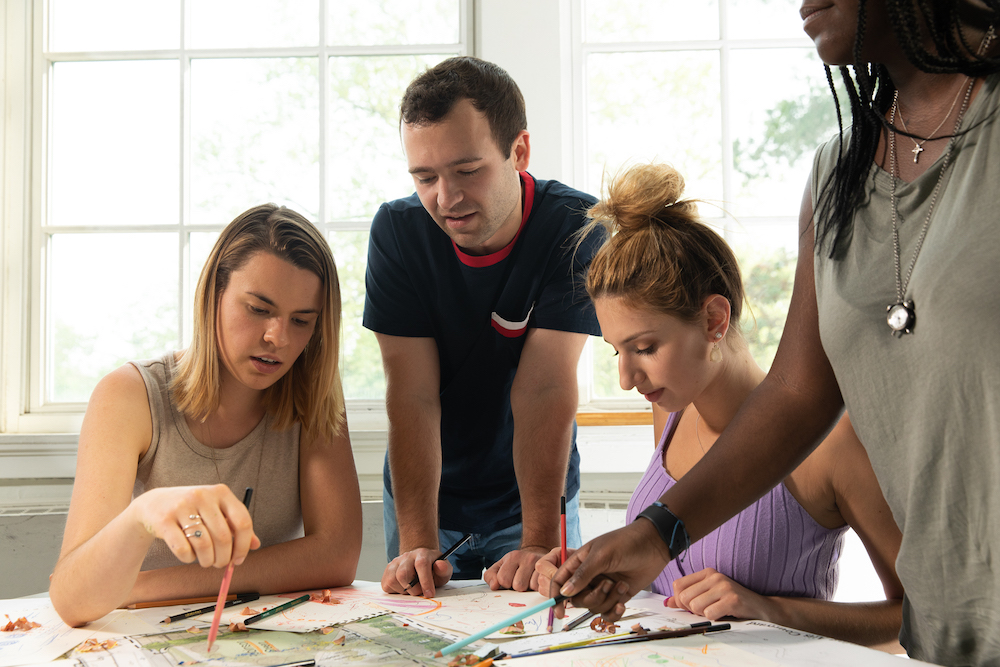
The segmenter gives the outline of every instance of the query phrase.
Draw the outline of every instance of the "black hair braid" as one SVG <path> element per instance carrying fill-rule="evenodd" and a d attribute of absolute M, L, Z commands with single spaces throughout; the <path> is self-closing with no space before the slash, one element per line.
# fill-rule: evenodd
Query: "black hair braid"
<path fill-rule="evenodd" d="M 883 127 L 907 136 L 914 136 L 891 125 L 885 117 L 894 97 L 895 87 L 884 65 L 866 63 L 862 58 L 862 50 L 867 24 L 866 0 L 859 0 L 853 72 L 846 67 L 840 67 L 851 109 L 852 125 L 850 140 L 845 152 L 843 144 L 843 124 L 839 102 L 829 67 L 825 68 L 837 110 L 840 139 L 836 163 L 823 185 L 819 195 L 814 218 L 816 225 L 816 253 L 823 251 L 831 258 L 837 258 L 845 251 L 851 235 L 854 212 L 863 200 L 865 183 L 873 162 Z M 907 58 L 921 70 L 930 73 L 961 73 L 970 76 L 980 76 L 1000 71 L 1000 55 L 978 55 L 978 45 L 970 49 L 956 0 L 884 0 L 893 31 Z M 984 0 L 991 12 L 990 22 L 1000 18 L 1000 0 Z M 926 46 L 927 35 L 934 45 Z"/>

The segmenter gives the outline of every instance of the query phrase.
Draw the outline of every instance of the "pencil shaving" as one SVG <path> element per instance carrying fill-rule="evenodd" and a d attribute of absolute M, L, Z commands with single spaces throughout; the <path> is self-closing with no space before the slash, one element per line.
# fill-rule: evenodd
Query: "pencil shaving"
<path fill-rule="evenodd" d="M 508 634 L 510 635 L 523 634 L 525 633 L 523 621 L 518 621 L 512 625 L 499 631 L 500 634 Z"/>
<path fill-rule="evenodd" d="M 9 616 L 5 615 L 9 622 L 0 627 L 0 631 L 6 632 L 23 631 L 28 631 L 34 628 L 41 627 L 41 624 L 32 621 L 28 621 L 25 616 L 20 617 L 15 621 L 11 621 Z"/>
<path fill-rule="evenodd" d="M 90 638 L 81 643 L 76 649 L 76 653 L 86 653 L 104 650 L 109 650 L 117 646 L 117 642 L 111 639 L 103 641 L 100 641 L 94 638 Z"/>
<path fill-rule="evenodd" d="M 190 626 L 186 631 L 187 633 L 194 634 L 202 634 L 203 630 L 200 628 L 196 626 Z"/>
<path fill-rule="evenodd" d="M 238 632 L 250 632 L 246 625 L 241 622 L 231 622 L 229 626 L 229 631 L 233 633 Z"/>
<path fill-rule="evenodd" d="M 326 604 L 340 604 L 340 600 L 334 597 L 330 589 L 325 589 L 320 593 L 315 592 L 310 594 L 310 601 L 323 603 Z"/>
<path fill-rule="evenodd" d="M 252 607 L 246 606 L 239 614 L 247 616 L 255 615 L 262 612 L 257 610 L 250 608 Z"/>

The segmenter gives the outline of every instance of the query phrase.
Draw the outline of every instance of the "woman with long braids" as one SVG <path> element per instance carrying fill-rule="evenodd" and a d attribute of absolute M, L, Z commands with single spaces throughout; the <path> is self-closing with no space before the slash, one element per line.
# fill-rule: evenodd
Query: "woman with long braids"
<path fill-rule="evenodd" d="M 1000 236 L 995 229 L 1000 209 L 1000 58 L 994 24 L 1000 20 L 1000 0 L 804 0 L 800 14 L 824 64 L 840 68 L 850 99 L 852 126 L 818 151 L 801 209 L 799 262 L 785 331 L 771 370 L 700 463 L 632 523 L 582 546 L 554 576 L 549 592 L 574 596 L 573 602 L 617 619 L 630 596 L 649 585 L 669 561 L 787 476 L 822 439 L 846 406 L 904 538 L 895 567 L 905 590 L 900 641 L 912 657 L 949 665 L 986 665 L 1000 662 L 1000 446 L 1000 365 L 991 360 L 1000 344 L 996 286 L 1000 277 Z"/>

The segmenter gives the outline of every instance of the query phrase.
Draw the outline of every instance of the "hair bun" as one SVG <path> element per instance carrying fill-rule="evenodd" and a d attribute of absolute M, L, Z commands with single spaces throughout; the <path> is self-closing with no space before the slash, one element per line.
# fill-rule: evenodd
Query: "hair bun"
<path fill-rule="evenodd" d="M 689 203 L 680 199 L 685 187 L 683 176 L 670 165 L 661 163 L 635 165 L 623 170 L 610 179 L 605 197 L 591 209 L 591 217 L 609 222 L 614 231 L 633 233 L 648 227 L 655 222 L 668 223 L 690 220 L 692 213 Z"/>

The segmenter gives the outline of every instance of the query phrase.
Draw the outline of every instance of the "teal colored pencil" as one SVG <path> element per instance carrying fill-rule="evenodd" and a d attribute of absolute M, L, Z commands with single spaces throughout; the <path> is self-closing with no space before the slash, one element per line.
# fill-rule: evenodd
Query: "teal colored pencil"
<path fill-rule="evenodd" d="M 492 633 L 507 627 L 525 618 L 534 614 L 545 610 L 566 599 L 566 596 L 559 595 L 529 608 L 525 609 L 507 619 L 464 639 L 454 643 L 442 649 L 435 654 L 435 657 L 442 657 L 450 654 Z"/>
<path fill-rule="evenodd" d="M 248 625 L 299 605 L 310 600 L 310 594 L 305 594 L 288 602 L 281 604 L 254 616 L 243 621 L 244 625 Z"/>

